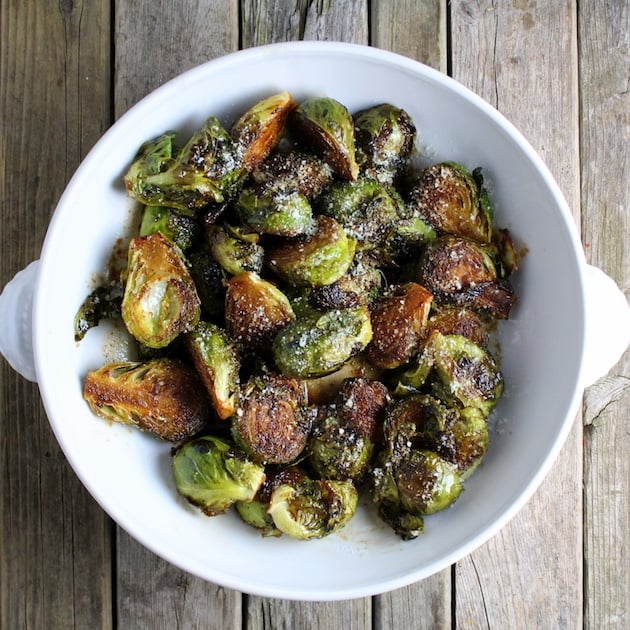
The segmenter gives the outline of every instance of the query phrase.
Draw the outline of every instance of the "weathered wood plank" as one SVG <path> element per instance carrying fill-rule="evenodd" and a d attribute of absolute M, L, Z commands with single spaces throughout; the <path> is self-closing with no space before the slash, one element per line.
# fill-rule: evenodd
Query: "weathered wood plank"
<path fill-rule="evenodd" d="M 4 0 L 0 1 L 0 93 L 1 105 L 0 206 L 3 210 L 0 233 L 2 267 L 0 285 L 38 255 L 50 216 L 66 183 L 81 159 L 111 121 L 108 92 L 110 71 L 109 54 L 109 3 L 105 1 L 45 3 Z M 0 370 L 0 628 L 48 627 L 75 628 L 111 628 L 111 523 L 80 484 L 61 453 L 42 410 L 37 389 L 10 370 L 4 361 Z"/>
<path fill-rule="evenodd" d="M 208 60 L 238 49 L 238 3 L 234 0 L 208 0 L 192 3 L 164 1 L 158 2 L 116 2 L 115 51 L 116 77 L 114 94 L 115 112 L 117 117 L 152 90 L 181 72 Z M 117 538 L 118 599 L 117 619 L 119 628 L 241 628 L 241 594 L 235 591 L 224 589 L 183 572 L 152 554 L 124 532 L 119 531 Z"/>
<path fill-rule="evenodd" d="M 348 41 L 356 43 L 368 43 L 368 25 L 367 3 L 363 0 L 340 3 L 327 1 L 298 1 L 292 6 L 288 3 L 281 5 L 269 3 L 265 0 L 253 0 L 242 3 L 242 47 L 247 48 L 252 46 L 283 41 L 308 40 L 325 40 Z M 367 598 L 344 602 L 292 602 L 249 595 L 247 599 L 247 628 L 254 630 L 262 628 L 296 630 L 307 628 L 337 628 L 360 629 L 371 628 L 371 599 Z"/>
<path fill-rule="evenodd" d="M 551 3 L 532 0 L 509 3 L 458 1 L 451 2 L 453 75 L 503 112 L 526 136 L 550 167 L 576 216 L 579 210 L 577 125 L 578 121 L 576 27 L 575 4 L 569 0 Z M 524 510 L 497 536 L 458 565 L 456 573 L 456 619 L 458 627 L 530 628 L 535 627 L 576 628 L 581 626 L 582 609 L 581 506 L 581 432 L 577 423 L 552 471 Z"/>
<path fill-rule="evenodd" d="M 447 40 L 446 25 L 447 6 L 444 0 L 418 3 L 411 0 L 398 0 L 390 2 L 371 3 L 370 38 L 372 45 L 410 57 L 445 72 L 447 67 L 446 44 Z M 447 569 L 413 585 L 374 598 L 374 627 L 378 629 L 398 628 L 419 630 L 424 629 L 451 628 L 451 569 Z"/>
<path fill-rule="evenodd" d="M 628 295 L 630 291 L 630 257 L 627 246 L 627 237 L 630 232 L 630 211 L 628 207 L 630 196 L 630 95 L 628 80 L 628 34 L 629 6 L 625 0 L 602 3 L 593 0 L 579 3 L 579 48 L 580 62 L 582 183 L 583 233 L 590 261 L 608 272 Z M 630 627 L 630 555 L 627 550 L 630 537 L 630 378 L 630 357 L 627 353 L 610 375 L 586 391 L 584 412 L 585 432 L 585 510 L 584 514 L 585 592 L 585 626 L 591 629 Z"/>

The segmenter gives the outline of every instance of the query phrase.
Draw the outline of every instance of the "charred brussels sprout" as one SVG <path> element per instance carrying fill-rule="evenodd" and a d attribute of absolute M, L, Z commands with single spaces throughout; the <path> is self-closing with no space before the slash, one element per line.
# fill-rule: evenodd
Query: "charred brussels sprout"
<path fill-rule="evenodd" d="M 124 177 L 125 186 L 131 197 L 147 205 L 165 206 L 174 208 L 185 214 L 194 215 L 197 210 L 213 203 L 220 203 L 234 194 L 243 181 L 244 171 L 239 161 L 230 136 L 216 117 L 210 117 L 178 152 L 173 146 L 174 134 L 168 133 L 144 144 Z"/>
<path fill-rule="evenodd" d="M 373 332 L 373 337 L 366 351 L 368 359 L 376 365 L 383 368 L 390 369 L 397 367 L 407 362 L 418 350 L 424 334 L 432 301 L 432 294 L 417 283 L 409 282 L 394 287 L 383 297 L 378 300 L 373 308 L 371 317 Z"/>
<path fill-rule="evenodd" d="M 295 286 L 321 286 L 332 284 L 347 272 L 353 260 L 355 251 L 355 241 L 347 236 L 342 226 L 332 218 L 319 215 L 315 220 L 315 231 L 311 235 L 297 238 L 268 248 L 268 264 L 275 273 L 288 283 Z"/>
<path fill-rule="evenodd" d="M 426 168 L 421 174 L 419 179 L 412 189 L 410 195 L 410 205 L 419 212 L 420 216 L 439 233 L 457 235 L 482 243 L 490 243 L 492 239 L 493 212 L 483 182 L 480 169 L 470 173 L 462 166 L 453 162 L 444 162 Z"/>
<path fill-rule="evenodd" d="M 240 194 L 236 203 L 236 211 L 241 221 L 255 231 L 266 234 L 289 237 L 293 237 L 310 232 L 313 226 L 313 217 L 311 205 L 307 198 L 296 190 L 275 185 L 256 185 L 244 189 Z"/>
<path fill-rule="evenodd" d="M 377 249 L 393 231 L 396 224 L 402 213 L 402 201 L 396 193 L 391 193 L 377 181 L 372 179 L 362 178 L 355 181 L 334 183 L 325 192 L 320 199 L 318 205 L 320 211 L 324 214 L 333 218 L 343 226 L 347 234 L 356 240 L 358 249 L 363 250 Z"/>
<path fill-rule="evenodd" d="M 150 234 L 158 232 L 176 245 L 184 252 L 191 248 L 197 235 L 197 223 L 194 218 L 180 214 L 170 208 L 159 206 L 145 206 L 139 233 L 140 236 L 146 236 Z"/>
<path fill-rule="evenodd" d="M 286 464 L 295 461 L 302 452 L 306 444 L 312 421 L 305 408 L 306 396 L 303 386 L 296 379 L 274 374 L 255 374 L 242 388 L 236 413 L 232 418 L 232 434 L 237 444 L 256 461 L 263 463 Z"/>
<path fill-rule="evenodd" d="M 273 356 L 277 366 L 283 374 L 299 378 L 310 378 L 326 374 L 340 368 L 349 358 L 363 350 L 369 342 L 372 336 L 369 311 L 364 307 L 357 307 L 326 312 L 305 317 L 290 324 L 278 333 L 273 343 Z"/>
<path fill-rule="evenodd" d="M 239 382 L 239 375 L 240 363 L 237 349 L 225 331 L 218 326 L 207 322 L 200 322 L 191 332 L 186 334 L 185 340 L 186 346 L 194 364 L 207 390 L 217 415 L 222 419 L 228 418 L 235 412 Z"/>
<path fill-rule="evenodd" d="M 211 225 L 208 234 L 209 249 L 215 259 L 228 274 L 235 275 L 246 272 L 260 272 L 263 266 L 264 250 L 262 246 L 255 242 L 249 242 L 233 236 L 223 227 L 218 225 Z"/>
<path fill-rule="evenodd" d="M 436 239 L 427 245 L 420 260 L 417 272 L 417 281 L 431 291 L 437 303 L 464 306 L 489 313 L 494 318 L 507 319 L 514 300 L 514 294 L 510 284 L 497 278 L 497 271 L 491 255 L 480 245 L 468 239 L 450 236 L 446 236 Z"/>
<path fill-rule="evenodd" d="M 484 417 L 488 417 L 503 392 L 503 378 L 494 359 L 490 353 L 463 336 L 457 335 L 444 335 L 436 332 L 431 334 L 427 345 L 434 363 L 434 369 L 439 382 L 433 386 L 437 395 L 447 401 L 452 401 L 460 407 L 477 409 Z"/>
<path fill-rule="evenodd" d="M 362 479 L 368 468 L 374 449 L 374 444 L 368 435 L 364 434 L 355 426 L 346 420 L 337 410 L 335 406 L 328 406 L 320 409 L 307 444 L 308 460 L 313 469 L 320 478 L 340 480 L 352 480 L 357 482 Z"/>
<path fill-rule="evenodd" d="M 273 154 L 259 166 L 252 174 L 253 180 L 259 184 L 268 185 L 272 184 L 284 189 L 293 189 L 311 200 L 319 196 L 332 179 L 333 175 L 332 170 L 329 165 L 314 156 L 296 151 L 278 152 Z"/>
<path fill-rule="evenodd" d="M 324 159 L 338 176 L 346 180 L 353 180 L 357 178 L 358 168 L 355 157 L 354 123 L 352 117 L 346 108 L 340 102 L 328 97 L 316 97 L 304 100 L 293 113 L 292 120 L 296 135 Z"/>
<path fill-rule="evenodd" d="M 405 168 L 415 144 L 416 128 L 406 111 L 387 103 L 385 103 L 362 111 L 355 115 L 355 128 L 356 158 L 361 172 L 391 187 Z"/>
<path fill-rule="evenodd" d="M 172 458 L 172 470 L 178 493 L 208 516 L 225 513 L 236 501 L 252 501 L 265 478 L 264 468 L 248 459 L 241 452 L 228 442 L 213 436 L 202 436 L 184 444 L 175 451 Z"/>
<path fill-rule="evenodd" d="M 222 268 L 206 249 L 195 249 L 188 256 L 190 274 L 194 281 L 201 304 L 201 308 L 208 317 L 219 319 L 223 316 L 225 297 L 225 274 Z"/>
<path fill-rule="evenodd" d="M 284 92 L 270 96 L 257 103 L 244 114 L 239 119 L 232 127 L 231 134 L 235 142 L 237 151 L 241 156 L 242 163 L 247 170 L 252 170 L 265 159 L 277 143 L 283 131 L 285 122 L 289 114 L 297 105 L 289 92 Z"/>
<path fill-rule="evenodd" d="M 268 511 L 276 527 L 285 534 L 300 540 L 321 538 L 337 531 L 345 525 L 355 513 L 358 505 L 358 493 L 351 481 L 315 480 L 307 480 L 297 484 L 282 484 L 273 490 Z"/>
<path fill-rule="evenodd" d="M 464 307 L 448 307 L 439 310 L 431 315 L 427 323 L 427 327 L 429 331 L 437 331 L 443 334 L 452 334 L 464 336 L 476 344 L 483 347 L 487 342 L 488 333 L 486 325 L 479 315 L 471 309 Z"/>
<path fill-rule="evenodd" d="M 268 512 L 273 490 L 283 484 L 295 486 L 308 480 L 309 478 L 305 471 L 297 466 L 277 467 L 269 465 L 266 469 L 266 479 L 252 501 L 238 501 L 235 505 L 238 514 L 245 523 L 259 530 L 262 536 L 281 536 L 283 532 L 276 527 L 271 516 Z"/>
<path fill-rule="evenodd" d="M 96 415 L 112 421 L 133 425 L 162 439 L 173 441 L 178 441 L 197 433 L 204 425 L 208 417 L 208 401 L 203 385 L 194 369 L 175 359 L 159 358 L 143 362 L 115 362 L 88 373 L 84 385 L 83 395 L 89 406 Z"/>
<path fill-rule="evenodd" d="M 310 297 L 311 301 L 316 308 L 323 311 L 371 304 L 381 292 L 384 281 L 384 276 L 371 257 L 358 253 L 354 258 L 352 263 L 347 272 L 331 284 L 320 287 L 315 287 L 312 291 Z"/>
<path fill-rule="evenodd" d="M 200 301 L 194 283 L 178 248 L 159 233 L 155 233 L 144 237 L 137 237 L 131 240 L 128 253 L 128 270 L 125 290 L 122 302 L 122 318 L 129 332 L 141 343 L 151 348 L 162 348 L 172 342 L 180 333 L 188 331 L 198 322 L 200 315 Z"/>
<path fill-rule="evenodd" d="M 292 307 L 287 297 L 275 285 L 252 272 L 247 272 L 231 278 L 228 282 L 225 304 L 225 313 L 227 329 L 235 340 L 244 348 L 267 354 L 275 335 L 287 325 L 295 319 Z"/>
<path fill-rule="evenodd" d="M 90 293 L 76 313 L 74 323 L 75 341 L 81 341 L 89 329 L 98 325 L 101 320 L 106 319 L 120 319 L 121 315 L 121 307 L 124 290 L 124 285 L 120 282 L 112 282 L 107 284 L 100 286 Z"/>

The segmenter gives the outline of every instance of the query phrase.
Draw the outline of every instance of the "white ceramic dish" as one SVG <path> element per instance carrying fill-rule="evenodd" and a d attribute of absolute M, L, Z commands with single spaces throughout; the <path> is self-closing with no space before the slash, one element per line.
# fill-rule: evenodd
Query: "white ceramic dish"
<path fill-rule="evenodd" d="M 250 49 L 199 66 L 161 87 L 125 114 L 104 136 L 83 162 L 68 186 L 51 221 L 39 264 L 30 266 L 3 292 L 2 311 L 14 323 L 3 333 L 0 349 L 23 375 L 37 381 L 54 433 L 75 472 L 102 507 L 137 540 L 179 567 L 211 581 L 254 594 L 306 600 L 345 599 L 384 592 L 420 580 L 458 560 L 495 534 L 531 496 L 554 460 L 572 424 L 584 386 L 605 373 L 628 347 L 630 324 L 627 302 L 611 280 L 595 269 L 586 265 L 570 212 L 547 168 L 514 127 L 485 102 L 447 77 L 416 62 L 372 48 L 336 43 L 301 42 Z M 112 426 L 92 415 L 81 396 L 84 373 L 116 357 L 123 349 L 107 325 L 92 330 L 79 346 L 73 339 L 72 319 L 98 273 L 103 271 L 114 242 L 127 228 L 130 210 L 120 179 L 141 143 L 171 128 L 189 133 L 213 113 L 228 123 L 261 97 L 287 89 L 298 99 L 314 95 L 330 95 L 354 111 L 386 100 L 408 110 L 419 129 L 419 150 L 424 161 L 455 160 L 471 168 L 482 166 L 496 206 L 496 223 L 506 228 L 529 250 L 514 281 L 519 300 L 511 320 L 501 325 L 502 365 L 508 387 L 495 413 L 491 447 L 484 463 L 467 483 L 467 490 L 451 509 L 426 519 L 426 534 L 404 543 L 364 508 L 340 534 L 314 542 L 262 538 L 232 515 L 208 519 L 179 499 L 170 475 L 169 446 L 124 426 Z M 587 325 L 587 295 L 598 295 L 598 326 Z M 35 291 L 33 316 L 34 364 L 31 353 L 29 292 Z"/>

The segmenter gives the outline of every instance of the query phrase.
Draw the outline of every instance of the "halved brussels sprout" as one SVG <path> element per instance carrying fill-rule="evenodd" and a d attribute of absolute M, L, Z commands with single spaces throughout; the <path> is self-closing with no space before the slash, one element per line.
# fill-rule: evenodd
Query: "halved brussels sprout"
<path fill-rule="evenodd" d="M 364 349 L 372 337 L 369 311 L 365 306 L 326 312 L 305 317 L 290 324 L 278 333 L 273 343 L 273 355 L 276 365 L 283 374 L 299 378 L 310 378 L 326 374 L 339 368 L 351 357 Z"/>
<path fill-rule="evenodd" d="M 158 232 L 174 243 L 184 252 L 190 249 L 197 235 L 198 229 L 197 223 L 193 217 L 183 215 L 172 209 L 162 206 L 157 206 L 149 205 L 145 206 L 139 232 L 139 236 L 145 236 L 153 233 Z"/>
<path fill-rule="evenodd" d="M 226 326 L 232 337 L 247 351 L 269 352 L 272 341 L 278 332 L 295 319 L 292 307 L 287 297 L 275 285 L 252 272 L 247 272 L 233 277 L 228 281 L 225 302 L 225 310 Z"/>
<path fill-rule="evenodd" d="M 368 435 L 363 433 L 355 426 L 346 420 L 338 411 L 335 405 L 320 408 L 314 422 L 313 428 L 307 444 L 308 461 L 315 472 L 320 478 L 328 479 L 360 481 L 367 471 L 374 451 L 374 444 Z"/>
<path fill-rule="evenodd" d="M 483 347 L 487 344 L 488 331 L 484 322 L 478 314 L 470 308 L 462 307 L 447 307 L 439 310 L 431 315 L 427 323 L 427 329 L 430 331 L 436 330 L 444 334 L 454 334 L 466 337 L 478 345 Z"/>
<path fill-rule="evenodd" d="M 133 198 L 147 205 L 164 206 L 174 208 L 185 214 L 194 215 L 197 210 L 213 203 L 220 203 L 235 193 L 242 183 L 245 173 L 239 161 L 231 138 L 216 117 L 210 117 L 199 130 L 195 133 L 179 152 L 173 146 L 174 133 L 169 132 L 154 140 L 144 143 L 124 177 L 124 181 L 128 194 Z"/>
<path fill-rule="evenodd" d="M 443 162 L 424 169 L 410 193 L 410 205 L 419 212 L 420 216 L 439 233 L 456 235 L 486 244 L 491 243 L 493 227 L 493 212 L 483 182 L 480 169 L 475 170 L 472 175 L 462 166 L 453 162 Z"/>
<path fill-rule="evenodd" d="M 315 229 L 313 234 L 286 241 L 281 244 L 268 247 L 268 264 L 275 273 L 288 283 L 295 286 L 321 286 L 332 284 L 347 272 L 353 260 L 356 242 L 347 236 L 342 226 L 334 219 L 324 216 L 317 216 L 315 220 Z"/>
<path fill-rule="evenodd" d="M 396 193 L 388 191 L 382 184 L 373 179 L 361 178 L 355 181 L 347 182 L 338 182 L 331 185 L 318 200 L 318 209 L 324 214 L 333 218 L 341 224 L 349 236 L 355 239 L 359 250 L 370 250 L 377 249 L 393 231 L 399 219 L 404 213 L 402 207 L 403 201 Z"/>
<path fill-rule="evenodd" d="M 211 225 L 208 230 L 208 243 L 211 254 L 226 272 L 232 275 L 236 275 L 246 272 L 260 272 L 263 266 L 264 256 L 264 248 L 257 243 L 247 242 L 231 236 L 224 227 L 217 225 Z"/>
<path fill-rule="evenodd" d="M 236 145 L 237 151 L 240 155 L 243 166 L 250 171 L 263 161 L 276 145 L 283 131 L 285 122 L 289 114 L 297 105 L 290 93 L 285 91 L 266 98 L 257 103 L 238 119 L 231 129 L 231 134 Z"/>
<path fill-rule="evenodd" d="M 200 320 L 200 301 L 192 278 L 178 248 L 158 232 L 144 237 L 135 237 L 130 241 L 128 253 L 128 272 L 121 310 L 123 320 L 130 333 L 141 343 L 151 348 L 162 348 L 171 343 L 180 333 L 188 331 Z"/>
<path fill-rule="evenodd" d="M 427 450 L 414 450 L 396 466 L 395 479 L 401 505 L 408 513 L 419 515 L 429 515 L 449 507 L 459 496 L 463 489 L 463 483 L 455 465 L 445 460 L 435 453 Z"/>
<path fill-rule="evenodd" d="M 300 141 L 310 147 L 321 156 L 331 167 L 339 177 L 348 180 L 356 180 L 358 173 L 358 167 L 355 157 L 354 123 L 352 117 L 344 105 L 329 97 L 313 97 L 302 102 L 293 113 L 292 120 L 296 135 Z"/>
<path fill-rule="evenodd" d="M 358 505 L 358 493 L 351 481 L 317 480 L 308 480 L 294 484 L 282 484 L 273 490 L 268 511 L 276 527 L 284 533 L 296 539 L 305 540 L 321 538 L 341 529 L 355 513 Z"/>
<path fill-rule="evenodd" d="M 494 261 L 484 247 L 468 239 L 446 235 L 430 242 L 426 247 L 418 265 L 417 281 L 431 291 L 438 304 L 447 304 L 464 306 L 488 312 L 491 316 L 501 319 L 507 319 L 514 300 L 514 294 L 512 288 L 506 281 L 498 279 Z"/>
<path fill-rule="evenodd" d="M 282 531 L 276 527 L 271 516 L 268 512 L 272 493 L 275 488 L 287 484 L 295 486 L 309 479 L 305 471 L 297 466 L 277 467 L 269 465 L 266 469 L 266 479 L 252 501 L 238 501 L 235 505 L 237 512 L 244 522 L 260 531 L 261 535 L 265 537 L 282 535 Z"/>
<path fill-rule="evenodd" d="M 195 370 L 178 360 L 167 358 L 157 358 L 142 362 L 116 362 L 107 364 L 96 370 L 88 372 L 84 383 L 83 396 L 94 413 L 108 420 L 136 426 L 140 429 L 164 440 L 178 441 L 193 435 L 202 429 L 208 418 L 208 401 L 204 387 Z"/>
<path fill-rule="evenodd" d="M 206 515 L 212 516 L 224 513 L 237 501 L 252 501 L 265 478 L 264 468 L 248 459 L 245 455 L 227 441 L 214 436 L 206 435 L 185 443 L 174 452 L 172 458 L 172 470 L 177 490 L 187 501 L 196 506 Z"/>
<path fill-rule="evenodd" d="M 272 184 L 284 189 L 294 189 L 311 201 L 317 197 L 332 180 L 333 174 L 331 167 L 317 157 L 297 151 L 275 152 L 268 159 L 261 163 L 252 174 L 253 180 L 259 184 L 268 185 Z"/>
<path fill-rule="evenodd" d="M 354 258 L 349 270 L 337 280 L 331 284 L 320 287 L 314 287 L 310 295 L 310 299 L 315 307 L 320 310 L 330 310 L 354 307 L 362 305 L 370 305 L 381 292 L 384 281 L 384 276 L 374 260 L 366 255 L 358 253 Z"/>
<path fill-rule="evenodd" d="M 254 185 L 242 190 L 236 202 L 236 211 L 241 221 L 253 230 L 257 232 L 279 236 L 292 237 L 311 232 L 313 227 L 313 215 L 311 205 L 307 198 L 295 189 L 272 185 Z"/>
<path fill-rule="evenodd" d="M 236 347 L 225 331 L 218 326 L 208 322 L 199 322 L 192 331 L 186 334 L 185 339 L 186 346 L 194 364 L 207 390 L 217 415 L 222 419 L 228 418 L 235 412 L 238 392 L 240 361 Z"/>
<path fill-rule="evenodd" d="M 373 336 L 365 354 L 371 362 L 380 367 L 390 369 L 397 367 L 407 362 L 418 351 L 425 332 L 428 316 L 432 302 L 432 294 L 417 283 L 410 282 L 392 287 L 390 291 L 376 302 L 371 315 Z"/>
<path fill-rule="evenodd" d="M 411 118 L 407 112 L 388 103 L 384 103 L 359 112 L 354 116 L 355 128 L 356 160 L 362 173 L 377 180 L 391 187 L 404 169 L 415 145 L 416 128 Z"/>
<path fill-rule="evenodd" d="M 486 419 L 503 393 L 503 378 L 497 364 L 490 353 L 465 337 L 458 335 L 445 335 L 435 332 L 430 335 L 427 345 L 433 359 L 434 369 L 440 383 L 434 385 L 434 392 L 444 400 L 455 402 L 458 406 L 478 409 Z"/>
<path fill-rule="evenodd" d="M 256 461 L 263 463 L 286 464 L 294 462 L 302 452 L 306 444 L 312 421 L 306 409 L 306 393 L 303 385 L 295 379 L 275 374 L 254 374 L 241 389 L 238 406 L 232 420 L 232 435 L 237 444 Z"/>

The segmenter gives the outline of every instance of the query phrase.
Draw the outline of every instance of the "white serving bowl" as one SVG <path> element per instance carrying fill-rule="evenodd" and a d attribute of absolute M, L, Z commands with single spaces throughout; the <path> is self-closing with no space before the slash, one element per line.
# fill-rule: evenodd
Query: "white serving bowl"
<path fill-rule="evenodd" d="M 530 497 L 550 467 L 570 429 L 584 386 L 608 371 L 628 345 L 628 303 L 610 279 L 586 264 L 571 214 L 552 176 L 528 143 L 496 110 L 453 80 L 414 61 L 373 48 L 338 43 L 302 42 L 248 49 L 199 66 L 164 85 L 133 107 L 105 134 L 80 166 L 60 201 L 49 228 L 39 264 L 31 266 L 4 290 L 2 312 L 13 312 L 14 331 L 5 333 L 0 349 L 20 372 L 38 383 L 51 426 L 70 464 L 92 495 L 120 526 L 144 545 L 177 566 L 210 581 L 253 594 L 305 600 L 334 600 L 377 594 L 420 580 L 460 559 L 495 534 Z M 302 543 L 286 537 L 265 539 L 232 514 L 208 519 L 177 496 L 170 471 L 169 446 L 128 427 L 109 424 L 91 414 L 81 395 L 85 373 L 125 352 L 112 327 L 100 325 L 80 345 L 73 340 L 73 318 L 98 273 L 104 273 L 113 244 L 129 229 L 130 210 L 121 179 L 141 143 L 171 128 L 188 134 L 212 114 L 229 124 L 258 99 L 288 89 L 297 100 L 316 95 L 332 96 L 353 111 L 386 101 L 408 110 L 418 128 L 420 160 L 455 160 L 472 169 L 481 165 L 496 208 L 496 221 L 529 250 L 513 280 L 518 299 L 510 320 L 498 326 L 506 391 L 494 414 L 491 446 L 483 464 L 466 483 L 466 490 L 452 508 L 426 519 L 426 532 L 414 541 L 402 542 L 365 507 L 339 535 Z M 29 287 L 35 293 L 32 322 L 34 362 L 30 351 L 30 329 L 16 303 L 28 304 Z M 588 325 L 587 296 L 603 306 L 596 326 Z M 604 328 L 610 335 L 594 336 Z"/>

